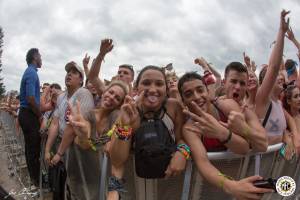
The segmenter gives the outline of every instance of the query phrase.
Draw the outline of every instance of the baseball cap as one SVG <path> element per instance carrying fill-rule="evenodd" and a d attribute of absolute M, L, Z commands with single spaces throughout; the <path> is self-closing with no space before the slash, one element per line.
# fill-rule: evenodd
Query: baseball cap
<path fill-rule="evenodd" d="M 65 67 L 66 72 L 68 72 L 73 68 L 75 68 L 81 75 L 84 80 L 84 72 L 82 68 L 76 63 L 74 61 L 70 61 L 72 62 L 67 63 Z"/>

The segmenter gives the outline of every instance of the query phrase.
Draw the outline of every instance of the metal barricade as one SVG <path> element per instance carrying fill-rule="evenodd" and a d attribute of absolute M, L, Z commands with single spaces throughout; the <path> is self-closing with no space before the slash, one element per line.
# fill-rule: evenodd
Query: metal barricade
<path fill-rule="evenodd" d="M 16 120 L 13 116 L 6 112 L 2 111 L 0 113 L 1 129 L 2 127 L 1 134 L 2 132 L 1 138 L 3 150 L 7 154 L 9 175 L 15 177 L 18 181 L 23 189 L 24 195 L 26 199 L 31 199 L 35 195 L 31 195 L 26 194 L 26 190 L 29 194 L 30 180 L 29 175 L 27 169 L 25 154 L 25 144 L 23 136 L 21 129 L 16 128 Z"/>
<path fill-rule="evenodd" d="M 192 161 L 188 162 L 185 172 L 180 176 L 174 178 L 166 179 L 148 180 L 137 177 L 135 173 L 133 156 L 132 155 L 126 165 L 125 179 L 127 179 L 125 186 L 128 192 L 122 197 L 129 200 L 154 200 L 159 199 L 166 200 L 170 199 L 175 200 L 198 200 L 233 199 L 215 186 L 210 185 L 199 173 Z M 265 178 L 277 178 L 283 176 L 291 176 L 296 182 L 298 186 L 294 195 L 289 197 L 284 198 L 276 193 L 263 195 L 263 200 L 277 199 L 290 200 L 299 198 L 300 188 L 300 171 L 299 160 L 292 163 L 286 161 L 277 153 L 283 144 L 277 144 L 268 147 L 267 151 L 263 153 L 257 153 L 251 152 L 245 156 L 235 154 L 231 152 L 214 152 L 208 153 L 208 157 L 214 166 L 220 170 L 224 174 L 231 176 L 236 180 L 257 174 Z M 23 134 L 16 134 L 17 130 L 14 118 L 6 112 L 0 112 L 1 122 L 3 133 L 3 147 L 7 153 L 10 165 L 11 171 L 19 176 L 22 183 L 27 183 L 20 177 L 28 178 L 27 170 L 19 170 L 24 167 L 26 169 L 24 150 L 24 143 Z M 101 193 L 106 193 L 107 187 L 107 178 L 101 177 Z M 106 159 L 102 164 L 102 170 L 106 171 L 109 170 L 110 161 Z M 102 194 L 100 199 L 104 199 L 106 195 Z"/>

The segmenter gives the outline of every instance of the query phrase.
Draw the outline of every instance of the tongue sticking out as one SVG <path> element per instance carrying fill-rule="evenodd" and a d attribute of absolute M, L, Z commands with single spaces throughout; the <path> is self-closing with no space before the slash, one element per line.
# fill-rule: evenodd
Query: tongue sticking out
<path fill-rule="evenodd" d="M 147 100 L 151 103 L 153 103 L 157 102 L 158 98 L 159 97 L 153 96 L 147 96 Z"/>

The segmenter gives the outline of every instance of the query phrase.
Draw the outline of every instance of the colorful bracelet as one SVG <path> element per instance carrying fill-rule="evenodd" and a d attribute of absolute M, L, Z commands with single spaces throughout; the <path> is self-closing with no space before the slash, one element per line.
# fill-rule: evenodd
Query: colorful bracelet
<path fill-rule="evenodd" d="M 190 147 L 188 145 L 184 144 L 179 144 L 177 147 L 177 151 L 178 151 L 183 154 L 183 155 L 186 159 L 186 160 L 190 159 L 191 156 L 189 155 L 191 154 Z"/>
<path fill-rule="evenodd" d="M 229 180 L 233 180 L 233 178 L 224 174 L 220 172 L 219 171 L 218 176 L 221 176 L 223 178 L 219 181 L 219 185 L 221 189 L 223 189 L 225 180 L 228 179 Z"/>
<path fill-rule="evenodd" d="M 116 124 L 116 128 L 115 128 L 114 132 L 118 139 L 123 140 L 127 140 L 131 139 L 132 135 L 132 128 L 126 125 L 120 126 L 122 125 Z"/>
<path fill-rule="evenodd" d="M 96 147 L 93 142 L 92 139 L 89 138 L 88 141 L 88 143 L 90 147 L 93 151 L 96 151 L 97 150 Z"/>
<path fill-rule="evenodd" d="M 115 132 L 116 127 L 115 123 L 112 128 L 105 134 L 110 137 L 111 137 L 114 132 Z"/>

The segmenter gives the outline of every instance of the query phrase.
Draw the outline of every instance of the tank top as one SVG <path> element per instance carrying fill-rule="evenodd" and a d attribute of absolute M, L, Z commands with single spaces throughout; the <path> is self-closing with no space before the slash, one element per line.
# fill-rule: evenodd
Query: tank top
<path fill-rule="evenodd" d="M 272 109 L 266 124 L 265 126 L 265 130 L 266 130 L 268 136 L 279 136 L 283 135 L 284 132 L 287 127 L 286 120 L 284 114 L 283 107 L 282 109 L 282 104 L 280 100 L 275 101 L 271 100 L 272 105 Z M 261 123 L 263 120 L 264 119 L 260 119 Z"/>
<path fill-rule="evenodd" d="M 202 142 L 205 147 L 208 153 L 209 152 L 213 152 L 226 151 L 227 149 L 227 147 L 221 143 L 218 139 L 214 138 L 208 138 L 204 136 L 202 136 Z M 211 103 L 213 104 L 215 109 L 216 109 L 217 113 L 218 114 L 221 121 L 223 122 L 227 122 L 227 118 L 224 113 L 220 110 L 216 103 L 216 100 L 215 100 Z"/>

